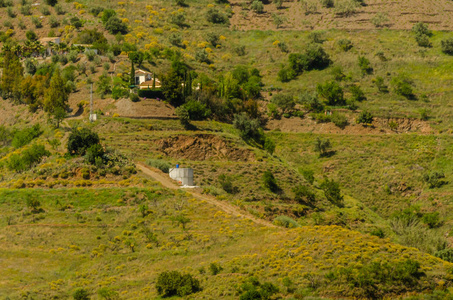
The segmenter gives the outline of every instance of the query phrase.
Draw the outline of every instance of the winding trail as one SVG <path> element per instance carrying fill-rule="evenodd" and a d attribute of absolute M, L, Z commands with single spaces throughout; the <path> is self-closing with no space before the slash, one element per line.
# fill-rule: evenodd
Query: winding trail
<path fill-rule="evenodd" d="M 199 200 L 205 201 L 219 208 L 225 212 L 229 214 L 234 216 L 243 218 L 248 219 L 259 225 L 265 226 L 271 228 L 276 228 L 278 227 L 269 222 L 255 217 L 226 202 L 220 201 L 209 195 L 204 195 L 199 193 L 194 190 L 190 190 L 186 189 L 185 191 L 190 194 L 195 198 Z M 167 175 L 160 172 L 154 170 L 140 163 L 136 163 L 137 168 L 145 174 L 153 178 L 159 182 L 165 187 L 171 189 L 180 189 L 180 187 L 171 179 Z"/>

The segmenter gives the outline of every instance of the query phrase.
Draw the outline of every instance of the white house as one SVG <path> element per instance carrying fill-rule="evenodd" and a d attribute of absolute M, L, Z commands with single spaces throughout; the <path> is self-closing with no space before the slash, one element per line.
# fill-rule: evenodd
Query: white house
<path fill-rule="evenodd" d="M 135 85 L 139 87 L 140 89 L 144 89 L 153 88 L 153 84 L 158 89 L 161 85 L 160 81 L 156 78 L 154 79 L 154 78 L 154 74 L 140 69 L 139 69 L 135 71 Z M 155 84 L 154 81 L 154 80 L 155 80 Z"/>

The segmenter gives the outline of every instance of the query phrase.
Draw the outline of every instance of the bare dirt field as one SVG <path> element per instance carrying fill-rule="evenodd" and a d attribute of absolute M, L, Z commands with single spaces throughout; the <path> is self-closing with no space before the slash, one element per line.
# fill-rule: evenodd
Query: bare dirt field
<path fill-rule="evenodd" d="M 356 12 L 347 16 L 336 13 L 335 8 L 325 8 L 321 6 L 320 1 L 315 0 L 297 1 L 285 1 L 282 9 L 277 9 L 271 0 L 264 4 L 264 13 L 258 14 L 249 9 L 250 6 L 244 5 L 242 0 L 230 0 L 235 15 L 231 19 L 231 27 L 240 30 L 321 30 L 328 29 L 365 30 L 376 29 L 371 20 L 379 13 L 384 14 L 388 20 L 382 23 L 384 28 L 404 30 L 411 29 L 414 24 L 418 22 L 423 22 L 429 24 L 430 29 L 437 30 L 453 30 L 453 1 L 441 0 L 407 0 L 399 1 L 377 0 L 365 0 L 366 6 L 361 6 L 357 8 Z M 287 20 L 278 28 L 273 22 L 273 14 L 284 15 Z M 312 7 L 310 14 L 307 12 L 305 3 L 309 3 Z M 248 8 L 245 11 L 243 5 Z"/>

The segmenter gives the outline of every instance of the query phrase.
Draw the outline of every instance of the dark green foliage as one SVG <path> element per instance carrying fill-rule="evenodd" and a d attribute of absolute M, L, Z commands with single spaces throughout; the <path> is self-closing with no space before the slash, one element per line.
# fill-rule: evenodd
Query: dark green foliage
<path fill-rule="evenodd" d="M 296 228 L 301 226 L 296 222 L 296 221 L 289 217 L 284 215 L 282 215 L 277 217 L 276 217 L 273 222 L 273 224 L 287 228 Z"/>
<path fill-rule="evenodd" d="M 220 273 L 223 269 L 220 265 L 221 264 L 215 263 L 211 263 L 209 267 L 209 269 L 212 275 L 216 275 Z"/>
<path fill-rule="evenodd" d="M 448 38 L 446 39 L 441 41 L 441 48 L 442 52 L 449 55 L 453 55 L 453 38 Z"/>
<path fill-rule="evenodd" d="M 209 22 L 216 24 L 227 24 L 228 22 L 228 17 L 215 8 L 211 8 L 207 11 L 206 18 L 208 21 Z"/>
<path fill-rule="evenodd" d="M 104 156 L 105 153 L 103 147 L 99 144 L 94 144 L 89 147 L 86 152 L 85 158 L 86 162 L 87 162 L 93 165 L 95 164 L 97 165 L 101 165 L 103 164 Z"/>
<path fill-rule="evenodd" d="M 352 95 L 351 99 L 354 101 L 358 101 L 359 102 L 363 101 L 367 99 L 364 93 L 360 87 L 360 86 L 353 85 L 350 87 L 351 97 Z"/>
<path fill-rule="evenodd" d="M 261 135 L 261 126 L 259 120 L 249 117 L 246 113 L 242 112 L 244 113 L 234 115 L 233 126 L 240 131 L 240 135 L 245 139 L 250 138 L 255 138 Z"/>
<path fill-rule="evenodd" d="M 100 32 L 96 29 L 85 29 L 79 33 L 75 39 L 75 42 L 81 44 L 107 44 L 107 40 L 102 32 Z"/>
<path fill-rule="evenodd" d="M 179 106 L 175 111 L 175 113 L 178 117 L 180 121 L 181 125 L 185 126 L 183 127 L 187 129 L 188 129 L 190 125 L 190 117 L 189 112 L 185 106 Z"/>
<path fill-rule="evenodd" d="M 81 28 L 83 25 L 83 24 L 82 20 L 77 17 L 74 17 L 70 18 L 70 24 L 76 28 L 77 29 Z"/>
<path fill-rule="evenodd" d="M 211 115 L 211 111 L 210 109 L 206 107 L 206 105 L 200 102 L 194 100 L 190 100 L 183 105 L 187 110 L 189 114 L 189 119 L 192 120 L 203 120 L 207 118 Z"/>
<path fill-rule="evenodd" d="M 351 50 L 353 46 L 351 41 L 347 39 L 342 39 L 338 41 L 338 47 L 345 52 Z"/>
<path fill-rule="evenodd" d="M 240 300 L 267 300 L 271 298 L 275 294 L 279 292 L 278 287 L 273 284 L 269 282 L 265 282 L 262 285 L 256 277 L 250 277 L 240 286 L 239 292 L 241 293 Z"/>
<path fill-rule="evenodd" d="M 319 101 L 318 97 L 319 96 L 315 93 L 304 92 L 299 96 L 298 103 L 302 105 L 303 105 L 306 110 L 316 112 L 320 112 L 324 110 L 324 105 Z"/>
<path fill-rule="evenodd" d="M 58 0 L 45 0 L 45 2 L 47 5 L 54 6 L 58 3 Z"/>
<path fill-rule="evenodd" d="M 296 103 L 295 102 L 293 96 L 286 94 L 279 93 L 272 96 L 271 103 L 272 103 L 278 106 L 282 111 L 282 113 L 285 113 L 293 109 L 294 109 Z"/>
<path fill-rule="evenodd" d="M 365 75 L 369 74 L 373 72 L 373 70 L 371 66 L 370 61 L 365 57 L 359 56 L 358 59 L 359 66 L 363 75 Z"/>
<path fill-rule="evenodd" d="M 73 296 L 74 300 L 88 300 L 90 299 L 88 291 L 82 288 L 78 289 L 73 293 Z"/>
<path fill-rule="evenodd" d="M 373 116 L 370 112 L 366 111 L 362 111 L 359 115 L 356 121 L 359 124 L 366 124 L 364 125 L 372 124 L 373 120 Z"/>
<path fill-rule="evenodd" d="M 31 209 L 32 213 L 39 213 L 43 211 L 41 207 L 41 202 L 37 199 L 32 196 L 28 196 L 26 200 L 27 207 Z"/>
<path fill-rule="evenodd" d="M 327 200 L 336 206 L 341 207 L 345 206 L 344 205 L 344 200 L 342 195 L 341 195 L 339 183 L 338 183 L 333 180 L 334 179 L 330 180 L 328 178 L 324 178 L 326 179 L 321 183 L 320 188 L 322 189 Z"/>
<path fill-rule="evenodd" d="M 418 45 L 422 47 L 430 47 L 432 46 L 430 40 L 429 42 L 429 38 L 432 34 L 432 32 L 428 29 L 428 25 L 422 22 L 418 22 L 413 26 L 412 30 L 415 34 L 415 38 Z"/>
<path fill-rule="evenodd" d="M 434 171 L 432 172 L 423 176 L 423 180 L 427 183 L 430 189 L 434 188 L 438 188 L 447 183 L 444 179 L 445 177 L 444 173 L 439 171 Z"/>
<path fill-rule="evenodd" d="M 16 148 L 19 148 L 28 144 L 34 139 L 40 136 L 43 132 L 41 129 L 39 124 L 37 124 L 29 128 L 26 128 L 22 130 L 15 132 L 12 142 L 12 146 Z"/>
<path fill-rule="evenodd" d="M 435 228 L 439 227 L 442 223 L 439 216 L 439 212 L 434 212 L 430 213 L 425 213 L 422 218 L 422 222 L 427 225 L 428 225 L 429 228 Z"/>
<path fill-rule="evenodd" d="M 453 249 L 451 248 L 446 248 L 448 249 L 441 250 L 436 252 L 434 255 L 435 256 L 442 259 L 443 260 L 453 263 Z"/>
<path fill-rule="evenodd" d="M 7 162 L 8 169 L 18 172 L 22 172 L 31 168 L 36 164 L 40 162 L 44 156 L 50 156 L 50 152 L 47 151 L 43 145 L 34 144 L 29 148 L 26 149 L 19 154 L 12 154 Z"/>
<path fill-rule="evenodd" d="M 338 127 L 342 129 L 343 129 L 348 125 L 348 121 L 345 115 L 341 113 L 335 111 L 331 116 L 331 122 L 335 124 Z"/>
<path fill-rule="evenodd" d="M 80 128 L 82 129 L 73 128 L 68 140 L 67 149 L 70 154 L 85 155 L 87 149 L 94 145 L 99 144 L 100 140 L 98 134 L 94 132 L 87 128 Z"/>
<path fill-rule="evenodd" d="M 426 275 L 421 271 L 419 262 L 409 259 L 393 264 L 385 262 L 375 262 L 367 264 L 362 267 L 354 269 L 350 267 L 337 270 L 331 278 L 343 281 L 354 287 L 353 294 L 360 298 L 375 299 L 379 299 L 383 297 L 383 291 L 399 291 L 403 286 L 407 289 L 416 288 L 421 278 Z"/>
<path fill-rule="evenodd" d="M 288 82 L 295 78 L 297 75 L 295 71 L 292 68 L 288 67 L 282 67 L 278 73 L 277 75 L 277 79 L 282 82 Z"/>
<path fill-rule="evenodd" d="M 155 285 L 159 295 L 162 295 L 163 297 L 178 296 L 182 297 L 197 292 L 201 290 L 199 281 L 190 274 L 186 274 L 184 275 L 177 271 L 169 271 L 167 272 L 163 272 L 158 275 L 157 281 Z"/>
<path fill-rule="evenodd" d="M 0 125 L 0 143 L 2 143 L 2 146 L 6 146 L 12 139 L 13 136 L 11 130 L 10 132 L 9 128 L 3 125 Z"/>
<path fill-rule="evenodd" d="M 293 53 L 289 55 L 289 66 L 296 74 L 300 74 L 304 71 L 308 71 L 316 69 L 320 70 L 328 67 L 331 61 L 328 55 L 320 45 L 316 44 L 309 44 L 303 54 L 297 53 Z"/>
<path fill-rule="evenodd" d="M 319 153 L 320 158 L 321 157 L 326 156 L 329 154 L 331 147 L 331 143 L 329 139 L 322 139 L 319 137 L 316 138 L 314 150 Z"/>
<path fill-rule="evenodd" d="M 136 94 L 134 93 L 130 93 L 129 95 L 129 99 L 133 102 L 138 102 L 140 101 L 140 97 Z"/>
<path fill-rule="evenodd" d="M 95 6 L 97 7 L 93 7 L 90 9 L 90 13 L 96 17 L 97 16 L 104 11 L 104 8 L 103 7 Z"/>
<path fill-rule="evenodd" d="M 34 41 L 38 39 L 37 35 L 33 30 L 29 30 L 26 32 L 26 36 L 27 40 Z"/>
<path fill-rule="evenodd" d="M 384 93 L 388 93 L 389 92 L 388 87 L 385 83 L 383 78 L 379 76 L 377 76 L 374 80 L 373 78 L 373 83 L 375 84 L 379 91 L 380 92 Z"/>
<path fill-rule="evenodd" d="M 323 7 L 330 8 L 334 7 L 334 0 L 321 0 L 321 4 Z"/>
<path fill-rule="evenodd" d="M 128 32 L 127 25 L 122 22 L 118 17 L 114 16 L 108 19 L 108 20 L 105 24 L 105 29 L 111 33 L 111 34 L 115 34 L 119 33 L 124 34 Z"/>
<path fill-rule="evenodd" d="M 263 179 L 264 187 L 270 191 L 274 193 L 276 193 L 280 191 L 280 189 L 274 176 L 271 171 L 267 170 L 268 171 L 265 171 L 263 175 Z"/>
<path fill-rule="evenodd" d="M 391 79 L 391 84 L 395 93 L 399 95 L 403 96 L 408 99 L 414 99 L 414 95 L 413 88 L 412 89 L 413 82 L 408 76 L 404 74 L 401 74 Z"/>
<path fill-rule="evenodd" d="M 343 73 L 343 69 L 340 66 L 336 66 L 332 68 L 331 73 L 334 78 L 334 80 L 339 81 L 345 80 L 346 79 L 346 75 Z"/>
<path fill-rule="evenodd" d="M 301 185 L 299 185 L 293 188 L 293 190 L 295 196 L 294 200 L 302 204 L 307 203 L 313 203 L 315 200 L 315 195 L 307 186 Z"/>
<path fill-rule="evenodd" d="M 159 169 L 163 172 L 165 173 L 169 173 L 169 168 L 170 170 L 171 165 L 169 162 L 159 159 L 149 159 L 145 162 L 150 166 Z"/>
<path fill-rule="evenodd" d="M 370 233 L 371 235 L 376 236 L 380 238 L 384 238 L 385 236 L 385 235 L 384 231 L 380 228 L 377 228 L 373 229 Z"/>
<path fill-rule="evenodd" d="M 172 68 L 170 72 L 163 76 L 162 77 L 162 92 L 166 100 L 174 106 L 178 106 L 182 104 L 183 100 L 182 96 L 182 91 L 181 86 L 182 78 L 178 75 L 177 71 Z"/>
<path fill-rule="evenodd" d="M 170 18 L 169 22 L 181 27 L 185 26 L 185 13 L 183 12 L 176 12 L 176 13 L 171 15 Z"/>
<path fill-rule="evenodd" d="M 111 9 L 103 9 L 101 19 L 104 24 L 106 24 L 107 23 L 109 19 L 115 16 L 116 16 L 116 14 L 115 10 Z"/>
<path fill-rule="evenodd" d="M 275 149 L 276 146 L 274 141 L 271 139 L 267 137 L 266 136 L 263 147 L 268 153 L 272 155 L 274 153 Z"/>
<path fill-rule="evenodd" d="M 218 178 L 221 186 L 224 191 L 230 194 L 235 194 L 239 192 L 239 190 L 233 183 L 232 177 L 224 174 L 220 174 Z"/>
<path fill-rule="evenodd" d="M 327 104 L 330 105 L 335 106 L 344 105 L 345 103 L 344 93 L 342 88 L 341 88 L 337 82 L 333 81 L 329 81 L 325 83 L 317 85 L 317 91 L 320 96 L 327 100 Z"/>
<path fill-rule="evenodd" d="M 314 174 L 313 170 L 303 170 L 301 171 L 302 175 L 307 182 L 311 185 L 313 185 L 314 180 L 315 178 L 314 179 Z"/>
<path fill-rule="evenodd" d="M 263 3 L 259 0 L 254 0 L 251 5 L 251 9 L 257 13 L 261 14 L 262 13 L 264 12 L 264 7 Z"/>

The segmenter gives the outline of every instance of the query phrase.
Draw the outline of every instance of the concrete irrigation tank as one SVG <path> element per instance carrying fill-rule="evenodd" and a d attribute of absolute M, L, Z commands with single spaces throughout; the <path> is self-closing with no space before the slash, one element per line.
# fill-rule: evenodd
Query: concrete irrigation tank
<path fill-rule="evenodd" d="M 178 166 L 175 168 L 171 168 L 169 171 L 169 176 L 173 179 L 177 181 L 184 186 L 194 186 L 193 177 L 193 169 L 191 168 L 179 168 Z"/>

